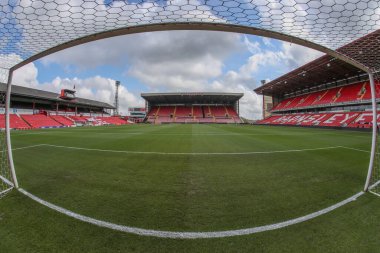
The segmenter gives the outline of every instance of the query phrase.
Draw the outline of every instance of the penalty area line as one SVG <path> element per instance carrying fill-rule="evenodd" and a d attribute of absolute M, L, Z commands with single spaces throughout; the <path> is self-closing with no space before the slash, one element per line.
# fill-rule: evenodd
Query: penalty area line
<path fill-rule="evenodd" d="M 26 149 L 37 147 L 45 145 L 46 144 L 35 144 L 37 145 L 32 145 L 16 148 L 12 148 L 12 151 Z M 5 151 L 3 150 L 1 151 L 0 152 L 1 153 L 2 153 Z"/>
<path fill-rule="evenodd" d="M 16 150 L 20 150 L 25 149 L 37 147 L 44 145 L 45 144 L 35 144 L 37 145 L 33 145 L 16 148 L 13 148 L 12 151 Z"/>
<path fill-rule="evenodd" d="M 98 149 L 88 148 L 76 147 L 70 146 L 66 146 L 46 144 L 40 144 L 40 146 L 47 146 L 51 147 L 71 149 L 78 150 L 92 151 L 103 152 L 122 153 L 131 154 L 142 154 L 165 155 L 241 155 L 262 154 L 283 153 L 298 152 L 302 152 L 319 150 L 334 149 L 341 148 L 341 146 L 333 146 L 316 148 L 302 149 L 281 150 L 271 151 L 263 151 L 241 152 L 208 152 L 204 153 L 196 152 L 166 152 L 144 151 L 139 151 L 117 150 Z"/>
<path fill-rule="evenodd" d="M 371 151 L 365 150 L 354 148 L 343 146 L 338 146 L 345 149 L 353 150 L 361 152 L 371 153 L 369 152 Z"/>
<path fill-rule="evenodd" d="M 219 238 L 253 234 L 266 231 L 274 230 L 307 221 L 332 211 L 340 207 L 356 200 L 356 199 L 364 194 L 364 192 L 360 192 L 344 200 L 324 209 L 312 213 L 304 216 L 273 224 L 255 227 L 244 229 L 208 232 L 185 232 L 165 231 L 145 229 L 121 225 L 116 224 L 96 219 L 76 213 L 48 202 L 20 188 L 18 190 L 23 194 L 41 204 L 56 211 L 81 221 L 102 227 L 118 231 L 144 236 L 178 239 L 196 239 Z"/>

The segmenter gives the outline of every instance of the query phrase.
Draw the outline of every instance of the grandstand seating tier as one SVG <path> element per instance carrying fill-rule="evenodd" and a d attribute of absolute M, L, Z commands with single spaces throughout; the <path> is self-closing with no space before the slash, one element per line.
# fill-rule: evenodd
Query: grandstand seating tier
<path fill-rule="evenodd" d="M 28 124 L 34 128 L 51 127 L 57 127 L 62 126 L 62 124 L 43 114 L 38 114 L 30 115 L 32 114 L 29 114 L 25 115 L 20 115 Z"/>
<path fill-rule="evenodd" d="M 175 115 L 177 117 L 192 117 L 192 107 L 190 106 L 176 106 Z"/>
<path fill-rule="evenodd" d="M 74 122 L 66 117 L 61 115 L 50 115 L 50 117 L 59 123 L 65 126 L 73 126 L 74 124 Z"/>
<path fill-rule="evenodd" d="M 203 114 L 201 106 L 193 106 L 193 116 L 197 118 L 203 118 Z"/>
<path fill-rule="evenodd" d="M 10 114 L 10 127 L 13 129 L 29 129 L 36 128 L 53 127 L 74 126 L 76 122 L 86 123 L 94 125 L 100 125 L 107 124 L 118 125 L 129 124 L 128 122 L 118 117 L 99 117 L 77 116 L 73 116 L 51 115 L 48 116 L 44 114 L 24 114 L 20 115 L 20 117 L 16 114 Z M 0 113 L 0 128 L 5 129 L 5 115 Z"/>
<path fill-rule="evenodd" d="M 151 111 L 147 115 L 147 122 L 160 124 L 161 123 L 185 123 L 189 122 L 212 123 L 242 123 L 237 113 L 232 106 L 172 106 L 152 106 Z"/>
<path fill-rule="evenodd" d="M 327 90 L 319 91 L 290 98 L 286 98 L 276 105 L 272 110 L 273 111 L 292 109 L 296 109 L 313 106 L 331 105 L 332 104 L 358 101 L 367 100 L 371 99 L 371 92 L 369 82 L 361 82 L 345 86 L 332 88 Z M 376 97 L 380 99 L 380 84 L 378 81 L 376 84 Z"/>
<path fill-rule="evenodd" d="M 15 129 L 29 129 L 32 127 L 29 125 L 22 119 L 17 115 L 15 114 L 10 114 L 10 128 Z M 5 128 L 5 114 L 0 114 L 0 128 L 3 129 Z"/>

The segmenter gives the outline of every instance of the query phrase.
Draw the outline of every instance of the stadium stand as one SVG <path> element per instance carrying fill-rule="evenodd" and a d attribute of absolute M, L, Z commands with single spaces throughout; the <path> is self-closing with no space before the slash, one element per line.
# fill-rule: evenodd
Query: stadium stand
<path fill-rule="evenodd" d="M 315 92 L 295 97 L 285 99 L 272 109 L 273 112 L 280 111 L 286 111 L 292 109 L 297 109 L 321 105 L 332 105 L 341 103 L 352 102 L 366 101 L 370 100 L 371 96 L 369 82 L 360 82 L 346 86 L 333 88 L 322 91 Z M 380 84 L 378 81 L 376 84 L 376 97 L 380 99 Z"/>
<path fill-rule="evenodd" d="M 141 95 L 147 102 L 148 111 L 146 119 L 146 122 L 158 124 L 165 123 L 242 123 L 238 113 L 238 101 L 244 95 L 240 93 L 146 93 Z"/>
<path fill-rule="evenodd" d="M 21 129 L 25 130 L 26 129 L 30 129 L 33 128 L 29 125 L 22 119 L 17 115 L 15 114 L 10 114 L 10 128 L 15 129 Z M 5 128 L 5 116 L 4 114 L 0 114 L 0 128 L 3 129 Z"/>
<path fill-rule="evenodd" d="M 347 63 L 328 55 L 324 55 L 292 71 L 269 82 L 264 82 L 263 85 L 254 90 L 258 95 L 263 95 L 263 119 L 256 122 L 257 124 L 276 125 L 324 127 L 345 128 L 372 128 L 372 107 L 370 81 L 367 73 L 360 69 Z M 378 105 L 380 102 L 380 81 L 378 77 L 380 73 L 376 72 L 374 80 L 374 95 Z M 365 40 L 364 37 L 354 42 L 359 45 Z M 338 51 L 347 49 L 348 45 L 338 49 Z M 374 34 L 374 38 L 378 38 L 379 34 Z M 378 115 L 377 123 L 380 123 Z"/>
<path fill-rule="evenodd" d="M 73 121 L 66 117 L 61 115 L 50 115 L 51 118 L 59 123 L 64 126 L 71 126 L 75 125 Z"/>
<path fill-rule="evenodd" d="M 33 89 L 15 85 L 12 85 L 11 102 L 12 106 L 10 116 L 10 127 L 13 129 L 51 128 L 60 127 L 68 127 L 80 125 L 119 125 L 128 124 L 128 121 L 115 116 L 109 116 L 114 108 L 114 107 L 106 103 L 82 98 L 71 97 L 70 99 L 62 97 L 62 94 Z M 0 128 L 5 128 L 5 115 L 0 113 Z M 0 82 L 0 93 L 6 92 L 6 85 Z M 68 90 L 72 95 L 76 92 Z"/>
<path fill-rule="evenodd" d="M 208 106 L 211 116 L 216 117 L 222 117 L 220 118 L 228 117 L 226 110 L 224 106 Z"/>
<path fill-rule="evenodd" d="M 68 118 L 75 122 L 84 123 L 86 123 L 90 117 L 88 116 L 79 116 L 71 115 L 69 116 L 68 117 Z"/>
<path fill-rule="evenodd" d="M 36 114 L 34 115 L 20 115 L 22 119 L 24 119 L 28 124 L 34 128 L 54 127 L 56 127 L 62 126 L 62 124 L 43 114 Z"/>
<path fill-rule="evenodd" d="M 201 106 L 193 106 L 193 116 L 196 118 L 204 118 L 204 114 L 202 109 Z"/>
<path fill-rule="evenodd" d="M 109 124 L 116 125 L 123 125 L 128 124 L 128 122 L 118 117 L 113 116 L 111 117 L 96 117 L 96 119 L 100 120 Z"/>
<path fill-rule="evenodd" d="M 193 106 L 176 106 L 175 112 L 175 116 L 178 117 L 192 117 Z"/>

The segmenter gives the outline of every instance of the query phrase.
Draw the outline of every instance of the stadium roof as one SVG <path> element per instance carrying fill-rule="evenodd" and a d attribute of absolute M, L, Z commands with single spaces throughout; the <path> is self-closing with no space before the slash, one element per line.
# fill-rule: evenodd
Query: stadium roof
<path fill-rule="evenodd" d="M 245 94 L 241 93 L 227 93 L 205 92 L 201 92 L 197 93 L 142 93 L 141 95 L 144 99 L 150 103 L 155 104 L 231 104 L 237 102 Z"/>
<path fill-rule="evenodd" d="M 80 98 L 76 98 L 73 100 L 66 100 L 59 98 L 60 95 L 56 93 L 26 87 L 14 85 L 12 85 L 12 89 L 11 94 L 14 96 L 19 96 L 46 100 L 68 104 L 83 106 L 97 107 L 109 109 L 114 109 L 115 107 L 107 103 L 97 101 L 88 99 Z M 2 83 L 0 83 L 0 91 L 1 93 L 5 93 L 6 89 L 6 84 Z"/>
<path fill-rule="evenodd" d="M 328 55 L 325 55 L 292 71 L 274 80 L 269 82 L 254 90 L 257 94 L 272 95 L 282 95 L 282 94 L 316 86 L 358 76 L 365 74 L 364 71 L 352 65 Z M 375 61 L 371 65 L 380 65 L 380 30 L 361 38 L 349 44 L 338 49 L 338 50 L 343 52 L 349 50 L 353 47 L 362 49 L 360 54 L 366 54 L 366 48 L 373 48 L 373 51 L 368 53 L 372 54 L 372 60 Z M 371 59 L 368 55 L 368 60 Z"/>

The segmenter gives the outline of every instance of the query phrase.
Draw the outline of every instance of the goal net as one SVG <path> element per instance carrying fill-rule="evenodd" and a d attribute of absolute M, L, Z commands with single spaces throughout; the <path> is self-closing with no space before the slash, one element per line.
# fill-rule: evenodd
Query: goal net
<path fill-rule="evenodd" d="M 12 179 L 8 160 L 8 156 L 6 143 L 5 120 L 5 101 L 6 95 L 3 91 L 0 95 L 0 120 L 3 122 L 0 122 L 0 159 L 1 157 L 0 164 L 0 198 L 1 198 L 10 191 L 13 187 Z M 8 71 L 0 68 L 0 82 L 5 83 L 7 82 L 8 75 Z"/>
<path fill-rule="evenodd" d="M 379 122 L 380 114 L 379 116 L 379 111 L 378 109 L 377 122 L 377 127 L 376 146 L 374 163 L 371 178 L 370 177 L 369 191 L 380 197 L 380 147 L 379 126 Z M 375 85 L 380 83 L 380 72 L 378 72 L 374 74 Z"/>

